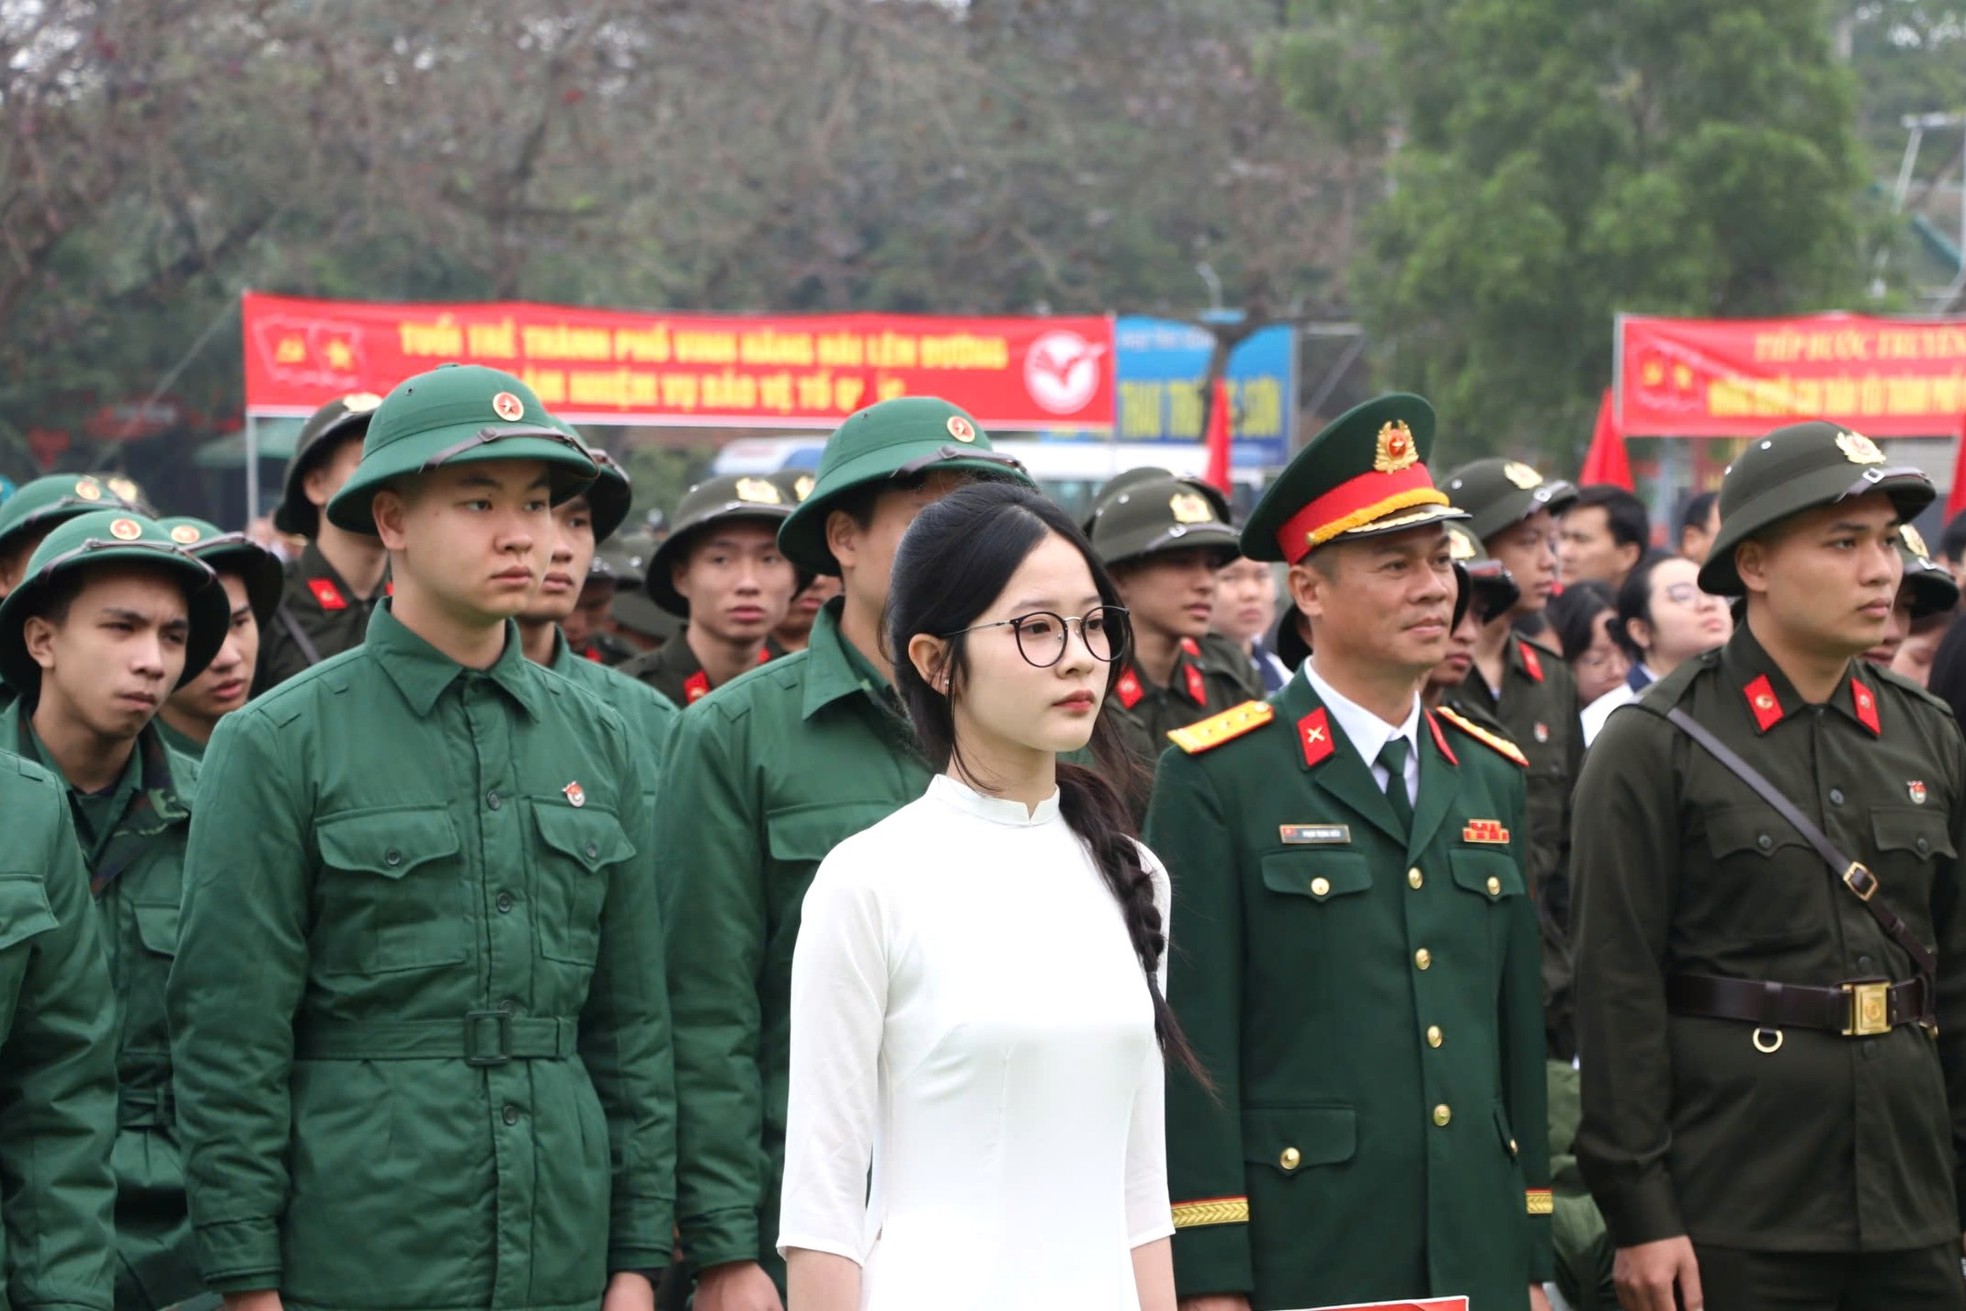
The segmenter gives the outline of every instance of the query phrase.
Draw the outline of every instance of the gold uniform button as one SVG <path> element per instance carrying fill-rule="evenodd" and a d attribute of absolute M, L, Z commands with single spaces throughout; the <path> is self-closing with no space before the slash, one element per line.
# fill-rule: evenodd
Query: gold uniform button
<path fill-rule="evenodd" d="M 1281 1167 L 1286 1170 L 1294 1170 L 1299 1164 L 1301 1160 L 1300 1152 L 1294 1147 L 1286 1147 L 1279 1157 Z"/>
<path fill-rule="evenodd" d="M 1445 1127 L 1450 1123 L 1452 1116 L 1451 1108 L 1445 1104 L 1440 1104 L 1433 1109 L 1433 1121 L 1437 1127 Z"/>
<path fill-rule="evenodd" d="M 1501 884 L 1499 878 L 1491 876 L 1487 881 L 1486 885 L 1488 893 L 1492 897 L 1499 896 L 1501 889 Z"/>
<path fill-rule="evenodd" d="M 1422 971 L 1429 970 L 1432 960 L 1430 951 L 1424 947 L 1416 951 L 1414 955 L 1414 961 L 1417 968 Z"/>
<path fill-rule="evenodd" d="M 1424 878 L 1421 869 L 1414 867 L 1407 872 L 1407 880 L 1411 888 L 1418 889 L 1423 886 Z"/>
<path fill-rule="evenodd" d="M 1511 1138 L 1508 1144 L 1508 1150 L 1513 1157 L 1518 1154 L 1519 1149 L 1517 1139 Z"/>
<path fill-rule="evenodd" d="M 1330 891 L 1330 884 L 1327 878 L 1318 877 L 1311 880 L 1310 889 L 1315 897 L 1326 897 Z"/>
<path fill-rule="evenodd" d="M 1443 1031 L 1437 1026 L 1429 1026 L 1426 1032 L 1426 1040 L 1429 1046 L 1436 1049 L 1441 1047 L 1444 1040 Z"/>

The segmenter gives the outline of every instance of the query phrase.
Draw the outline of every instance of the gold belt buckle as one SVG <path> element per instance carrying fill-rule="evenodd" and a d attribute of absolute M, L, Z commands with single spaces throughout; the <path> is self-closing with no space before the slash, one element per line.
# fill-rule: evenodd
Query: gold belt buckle
<path fill-rule="evenodd" d="M 1889 1013 L 1889 983 L 1884 981 L 1842 983 L 1840 986 L 1850 1001 L 1848 1026 L 1841 1031 L 1846 1036 L 1871 1036 L 1888 1033 L 1891 1028 Z"/>
<path fill-rule="evenodd" d="M 1860 862 L 1853 861 L 1841 876 L 1843 882 L 1865 902 L 1869 902 L 1877 890 L 1878 881 L 1872 872 Z"/>

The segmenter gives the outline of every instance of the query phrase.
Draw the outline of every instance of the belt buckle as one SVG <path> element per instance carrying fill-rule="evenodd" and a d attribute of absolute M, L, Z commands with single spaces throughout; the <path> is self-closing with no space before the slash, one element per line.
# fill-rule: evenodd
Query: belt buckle
<path fill-rule="evenodd" d="M 490 1009 L 468 1011 L 464 1018 L 464 1059 L 467 1066 L 480 1067 L 498 1066 L 510 1063 L 513 1011 L 508 1005 Z M 496 1051 L 488 1053 L 481 1052 L 478 1039 L 487 1022 L 495 1022 Z"/>
<path fill-rule="evenodd" d="M 1879 882 L 1873 873 L 1860 862 L 1853 861 L 1841 876 L 1843 882 L 1864 902 L 1869 902 L 1878 889 Z"/>
<path fill-rule="evenodd" d="M 1849 1001 L 1848 1024 L 1840 1032 L 1845 1036 L 1873 1036 L 1888 1033 L 1892 1027 L 1889 1012 L 1889 991 L 1891 984 L 1887 981 L 1862 981 L 1839 984 Z"/>

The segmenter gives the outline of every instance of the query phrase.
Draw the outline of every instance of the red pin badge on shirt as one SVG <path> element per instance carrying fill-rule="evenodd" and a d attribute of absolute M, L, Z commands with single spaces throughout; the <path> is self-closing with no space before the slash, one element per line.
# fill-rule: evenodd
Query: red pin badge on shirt
<path fill-rule="evenodd" d="M 564 794 L 571 805 L 576 808 L 584 807 L 586 799 L 584 791 L 578 781 L 572 781 L 562 789 Z"/>

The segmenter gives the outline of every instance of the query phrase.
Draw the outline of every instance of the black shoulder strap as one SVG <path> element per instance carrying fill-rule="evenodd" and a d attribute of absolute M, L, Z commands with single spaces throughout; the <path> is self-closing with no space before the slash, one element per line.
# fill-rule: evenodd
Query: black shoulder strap
<path fill-rule="evenodd" d="M 276 608 L 276 616 L 287 633 L 297 646 L 310 667 L 321 662 L 322 657 L 317 646 L 306 633 L 289 607 L 283 602 Z"/>
<path fill-rule="evenodd" d="M 1876 896 L 1881 884 L 1871 871 L 1839 850 L 1814 822 L 1753 767 L 1678 706 L 1663 716 L 1757 793 L 1811 845 L 1847 889 L 1857 897 L 1884 931 L 1909 955 L 1926 982 L 1928 1000 L 1936 983 L 1937 959 L 1910 930 L 1905 921 Z"/>

